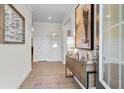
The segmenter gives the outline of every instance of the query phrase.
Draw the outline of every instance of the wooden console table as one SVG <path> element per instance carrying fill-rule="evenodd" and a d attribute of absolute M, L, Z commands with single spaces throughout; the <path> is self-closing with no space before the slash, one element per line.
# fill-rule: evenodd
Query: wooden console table
<path fill-rule="evenodd" d="M 96 68 L 96 64 L 92 62 L 92 63 L 81 62 L 73 58 L 66 55 L 66 59 L 65 72 L 65 76 L 67 77 L 71 77 L 75 76 L 83 85 L 84 87 L 89 88 L 89 84 L 93 83 L 91 84 L 95 86 L 95 77 L 91 77 L 93 78 L 89 77 L 90 74 L 95 74 L 96 73 L 95 68 Z M 73 74 L 72 76 L 68 76 L 68 71 L 67 73 L 68 68 Z M 94 82 L 91 82 L 92 81 Z"/>

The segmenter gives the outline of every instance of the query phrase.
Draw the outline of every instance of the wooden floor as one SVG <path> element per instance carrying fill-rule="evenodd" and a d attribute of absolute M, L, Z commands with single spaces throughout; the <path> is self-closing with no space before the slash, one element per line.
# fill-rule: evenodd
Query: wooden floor
<path fill-rule="evenodd" d="M 38 77 L 46 78 L 49 77 L 53 76 L 58 77 L 61 79 L 62 83 L 64 89 L 79 89 L 81 88 L 74 79 L 75 78 L 66 78 L 65 75 L 65 68 L 63 64 L 59 62 L 34 62 L 33 64 L 33 68 L 30 74 L 29 75 L 20 87 L 20 89 L 31 89 L 33 85 L 33 81 Z"/>

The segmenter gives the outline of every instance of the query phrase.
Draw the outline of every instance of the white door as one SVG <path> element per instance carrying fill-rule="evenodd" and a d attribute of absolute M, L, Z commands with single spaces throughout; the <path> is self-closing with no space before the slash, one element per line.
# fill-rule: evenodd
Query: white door
<path fill-rule="evenodd" d="M 100 63 L 99 67 L 100 72 L 99 77 L 100 77 L 100 81 L 104 86 L 106 88 L 112 88 L 116 89 L 120 88 L 124 88 L 124 73 L 122 73 L 124 70 L 124 5 L 115 4 L 111 5 L 107 4 L 109 5 L 100 5 L 100 51 L 99 49 L 100 55 Z"/>
<path fill-rule="evenodd" d="M 34 31 L 35 29 L 34 34 L 33 42 L 34 50 L 34 61 L 48 61 L 52 62 L 57 61 L 59 62 L 62 61 L 62 57 L 61 52 L 63 46 L 62 45 L 63 41 L 62 43 L 62 30 L 61 26 L 63 25 L 59 24 L 50 23 L 46 23 L 38 24 L 40 23 L 35 23 L 34 26 Z M 53 34 L 55 34 L 56 32 L 56 39 L 53 40 Z"/>
<path fill-rule="evenodd" d="M 33 42 L 34 46 L 34 61 L 46 61 L 47 59 L 47 41 L 44 36 L 43 34 L 41 37 L 39 37 L 35 38 Z"/>

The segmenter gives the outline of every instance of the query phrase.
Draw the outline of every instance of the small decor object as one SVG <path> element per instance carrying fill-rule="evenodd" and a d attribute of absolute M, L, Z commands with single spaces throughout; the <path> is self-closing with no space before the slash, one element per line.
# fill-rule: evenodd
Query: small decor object
<path fill-rule="evenodd" d="M 94 5 L 92 4 L 80 4 L 82 5 L 78 5 L 75 10 L 75 29 L 76 33 L 75 31 L 76 35 L 75 39 L 76 48 L 90 49 L 91 51 L 93 48 L 93 39 L 94 23 Z"/>
<path fill-rule="evenodd" d="M 58 38 L 58 33 L 56 32 L 52 32 L 52 40 L 57 40 Z"/>
<path fill-rule="evenodd" d="M 75 59 L 79 61 L 79 53 L 78 51 L 75 55 Z"/>
<path fill-rule="evenodd" d="M 3 43 L 13 43 L 18 44 L 16 43 L 20 44 L 25 42 L 25 33 L 24 35 L 25 29 L 25 20 L 24 18 L 13 5 L 5 4 L 6 5 L 2 4 L 0 6 L 0 42 Z"/>
<path fill-rule="evenodd" d="M 54 48 L 58 47 L 58 33 L 56 32 L 52 32 L 52 47 Z"/>

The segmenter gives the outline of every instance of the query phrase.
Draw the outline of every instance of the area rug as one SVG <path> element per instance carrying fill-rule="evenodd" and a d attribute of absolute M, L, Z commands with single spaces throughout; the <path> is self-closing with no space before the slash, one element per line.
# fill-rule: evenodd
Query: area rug
<path fill-rule="evenodd" d="M 33 87 L 31 88 L 36 89 L 62 89 L 63 88 L 62 83 L 60 79 L 55 77 L 47 77 L 45 78 L 38 78 L 34 80 Z"/>

